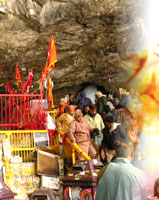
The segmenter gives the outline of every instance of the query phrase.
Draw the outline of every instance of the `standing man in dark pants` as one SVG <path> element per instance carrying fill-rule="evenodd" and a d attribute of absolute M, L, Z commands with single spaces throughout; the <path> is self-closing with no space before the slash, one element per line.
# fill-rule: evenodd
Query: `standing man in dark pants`
<path fill-rule="evenodd" d="M 115 137 L 117 137 L 117 135 L 115 131 L 113 131 L 117 129 L 116 128 L 121 124 L 115 123 L 115 117 L 111 114 L 107 115 L 106 114 L 103 120 L 105 125 L 105 128 L 102 130 L 103 134 L 103 138 L 101 146 L 100 154 L 101 160 L 104 164 L 106 163 L 110 163 L 112 159 L 115 155 L 114 145 Z"/>

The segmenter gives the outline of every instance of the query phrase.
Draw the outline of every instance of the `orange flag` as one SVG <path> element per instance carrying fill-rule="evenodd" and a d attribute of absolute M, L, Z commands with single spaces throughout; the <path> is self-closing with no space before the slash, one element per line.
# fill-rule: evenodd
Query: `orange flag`
<path fill-rule="evenodd" d="M 57 61 L 56 47 L 55 46 L 54 36 L 52 34 L 52 36 L 49 43 L 48 55 L 47 57 L 45 69 L 44 67 L 42 70 L 40 85 L 40 90 L 42 94 L 44 81 L 45 80 L 47 76 L 49 71 L 53 70 L 55 66 L 55 64 Z"/>
<path fill-rule="evenodd" d="M 52 70 L 54 69 L 54 65 L 57 61 L 57 57 L 55 43 L 53 35 L 52 36 L 50 40 L 48 52 L 48 55 L 45 68 L 45 72 L 47 73 Z"/>
<path fill-rule="evenodd" d="M 15 79 L 17 82 L 21 82 L 22 81 L 21 77 L 18 66 L 16 63 L 16 72 Z"/>
<path fill-rule="evenodd" d="M 52 87 L 51 78 L 49 76 L 48 83 L 48 100 L 51 101 L 53 100 Z"/>

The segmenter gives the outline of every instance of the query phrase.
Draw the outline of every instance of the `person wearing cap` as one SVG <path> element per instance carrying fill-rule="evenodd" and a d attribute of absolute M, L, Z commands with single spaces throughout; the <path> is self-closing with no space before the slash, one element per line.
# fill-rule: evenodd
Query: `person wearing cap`
<path fill-rule="evenodd" d="M 73 144 L 77 144 L 85 153 L 89 155 L 92 159 L 96 157 L 96 151 L 91 142 L 91 134 L 94 130 L 88 123 L 88 122 L 83 119 L 83 115 L 81 110 L 79 109 L 78 108 L 75 112 L 74 120 L 70 123 L 69 128 L 67 135 L 69 139 L 70 139 Z M 78 157 L 81 159 L 83 159 L 80 156 Z"/>
<path fill-rule="evenodd" d="M 114 131 L 120 124 L 116 123 L 115 122 L 115 117 L 111 114 L 107 115 L 106 114 L 103 120 L 105 125 L 105 128 L 102 130 L 103 134 L 103 139 L 102 141 L 100 153 L 101 159 L 101 160 L 104 164 L 105 162 L 110 163 L 112 159 L 115 155 L 114 144 L 114 140 L 116 136 Z"/>
<path fill-rule="evenodd" d="M 68 102 L 66 98 L 61 98 L 59 104 L 59 106 L 57 112 L 57 117 L 61 116 L 60 115 L 64 113 L 65 108 L 68 106 Z"/>
<path fill-rule="evenodd" d="M 80 98 L 77 103 L 77 107 L 78 106 L 80 105 L 82 112 L 84 107 L 85 106 L 90 106 L 92 103 L 91 99 L 87 97 L 85 91 L 81 91 L 80 94 Z"/>

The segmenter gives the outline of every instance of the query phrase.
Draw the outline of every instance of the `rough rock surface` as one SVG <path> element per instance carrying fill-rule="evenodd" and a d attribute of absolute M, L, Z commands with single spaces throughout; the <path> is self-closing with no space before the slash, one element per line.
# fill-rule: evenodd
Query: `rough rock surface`
<path fill-rule="evenodd" d="M 33 84 L 33 93 L 39 93 L 39 89 L 40 75 L 43 67 L 45 66 L 49 41 L 52 34 L 54 35 L 58 58 L 53 75 L 54 87 L 54 97 L 58 98 L 63 96 L 73 89 L 76 93 L 87 83 L 94 83 L 99 86 L 103 86 L 107 91 L 114 91 L 124 83 L 127 78 L 130 65 L 122 60 L 123 56 L 129 52 L 138 52 L 142 50 L 144 40 L 141 29 L 135 22 L 136 18 L 142 16 L 143 0 L 0 0 L 0 64 L 2 67 L 0 74 L 0 93 L 5 93 L 5 80 L 8 80 L 12 87 L 14 83 L 15 69 L 15 65 L 18 64 L 23 80 L 26 80 L 30 68 L 33 68 L 34 73 Z"/>

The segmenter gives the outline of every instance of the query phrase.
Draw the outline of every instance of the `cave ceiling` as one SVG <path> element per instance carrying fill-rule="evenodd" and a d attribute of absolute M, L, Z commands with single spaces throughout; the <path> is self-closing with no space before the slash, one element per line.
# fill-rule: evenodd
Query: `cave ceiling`
<path fill-rule="evenodd" d="M 0 0 L 0 64 L 1 68 L 0 75 L 0 92 L 5 94 L 5 82 L 7 79 L 12 87 L 14 85 L 15 69 L 16 64 L 18 64 L 22 78 L 25 81 L 31 68 L 33 68 L 33 93 L 39 93 L 40 76 L 42 70 L 45 66 L 47 56 L 49 41 L 52 35 L 54 35 L 57 53 L 58 57 L 58 61 L 55 66 L 55 69 L 51 75 L 54 83 L 54 96 L 57 97 L 63 96 L 72 90 L 78 92 L 84 83 L 93 83 L 103 87 L 107 90 L 113 91 L 122 86 L 128 77 L 129 73 L 130 64 L 123 61 L 123 57 L 128 53 L 133 53 L 140 52 L 144 47 L 144 41 L 141 29 L 137 24 L 135 20 L 142 16 L 143 4 L 146 2 L 142 0 Z"/>

